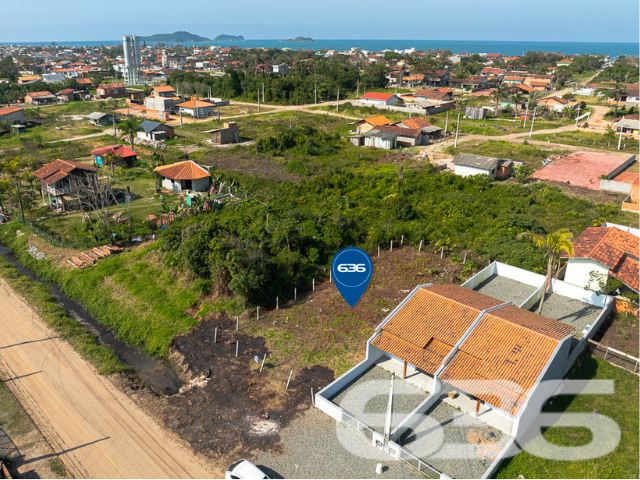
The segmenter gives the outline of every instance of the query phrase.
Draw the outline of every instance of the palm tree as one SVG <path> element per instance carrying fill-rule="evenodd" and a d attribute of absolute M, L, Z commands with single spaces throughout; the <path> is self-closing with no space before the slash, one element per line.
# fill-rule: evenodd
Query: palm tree
<path fill-rule="evenodd" d="M 492 94 L 496 101 L 496 117 L 499 113 L 500 107 L 500 102 L 502 98 L 506 96 L 508 92 L 508 88 L 505 86 L 498 86 L 494 91 Z"/>
<path fill-rule="evenodd" d="M 32 196 L 35 197 L 35 195 L 33 185 L 35 181 L 36 177 L 30 169 L 26 169 L 23 175 L 24 180 L 25 180 L 29 183 Z"/>
<path fill-rule="evenodd" d="M 537 313 L 541 313 L 546 296 L 551 286 L 553 273 L 556 266 L 559 267 L 561 255 L 565 254 L 572 258 L 574 254 L 573 235 L 568 229 L 564 228 L 543 236 L 533 232 L 525 232 L 518 235 L 518 238 L 527 238 L 536 246 L 541 247 L 546 249 L 546 255 L 548 258 L 547 272 L 543 286 L 543 290 Z"/>
<path fill-rule="evenodd" d="M 135 138 L 137 134 L 139 124 L 138 120 L 133 117 L 129 117 L 128 119 L 118 124 L 117 127 L 124 136 L 128 136 L 131 147 L 135 152 L 134 146 Z"/>
<path fill-rule="evenodd" d="M 515 104 L 515 111 L 517 117 L 519 109 L 520 105 L 524 102 L 524 97 L 521 93 L 517 93 L 513 95 L 512 99 Z"/>

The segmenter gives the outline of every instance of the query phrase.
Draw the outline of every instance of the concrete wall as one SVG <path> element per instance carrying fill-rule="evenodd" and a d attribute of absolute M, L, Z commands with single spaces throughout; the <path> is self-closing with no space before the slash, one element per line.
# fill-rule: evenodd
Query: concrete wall
<path fill-rule="evenodd" d="M 21 124 L 26 124 L 26 119 L 25 114 L 23 109 L 18 111 L 6 114 L 0 117 L 0 124 L 5 123 L 12 124 L 17 122 Z"/>
<path fill-rule="evenodd" d="M 481 479 L 493 478 L 495 473 L 503 460 L 514 456 L 519 453 L 520 449 L 516 443 L 515 438 L 511 438 L 502 450 L 496 457 L 492 463 L 482 476 Z"/>
<path fill-rule="evenodd" d="M 640 229 L 612 223 L 608 222 L 606 222 L 602 225 L 605 227 L 613 227 L 618 228 L 629 233 L 638 237 L 640 237 Z"/>
<path fill-rule="evenodd" d="M 578 287 L 585 288 L 589 285 L 590 277 L 590 273 L 594 271 L 607 277 L 609 269 L 601 264 L 590 259 L 586 258 L 569 258 L 564 278 L 564 282 L 571 284 Z"/>
<path fill-rule="evenodd" d="M 608 191 L 618 193 L 628 194 L 631 192 L 631 188 L 632 184 L 623 182 L 617 182 L 619 181 L 601 179 L 600 186 L 600 190 Z"/>
<path fill-rule="evenodd" d="M 392 432 L 390 436 L 391 440 L 398 441 L 407 430 L 413 429 L 423 420 L 426 413 L 438 400 L 444 388 L 441 380 L 437 380 L 433 383 L 437 385 L 434 393 L 433 393 L 428 397 L 417 407 L 400 422 Z"/>
<path fill-rule="evenodd" d="M 635 160 L 636 158 L 636 154 L 632 155 L 624 162 L 608 174 L 609 179 L 615 178 L 615 177 L 623 171 L 627 169 L 628 166 L 632 164 Z"/>
<path fill-rule="evenodd" d="M 473 167 L 455 164 L 454 169 L 454 174 L 464 177 L 468 176 L 479 175 L 489 175 L 493 179 L 495 179 L 495 170 L 492 175 L 490 171 Z"/>
<path fill-rule="evenodd" d="M 496 273 L 497 262 L 494 261 L 482 270 L 473 276 L 461 285 L 463 287 L 468 288 L 473 290 L 480 284 L 487 279 L 492 275 Z"/>

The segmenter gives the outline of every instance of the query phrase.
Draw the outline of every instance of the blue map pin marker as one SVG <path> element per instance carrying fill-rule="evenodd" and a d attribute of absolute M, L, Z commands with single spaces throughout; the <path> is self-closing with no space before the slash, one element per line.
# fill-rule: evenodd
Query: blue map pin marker
<path fill-rule="evenodd" d="M 333 258 L 331 268 L 332 272 L 332 276 L 339 291 L 347 302 L 351 307 L 355 306 L 368 286 L 372 276 L 373 270 L 372 262 L 368 254 L 361 249 L 354 247 L 347 247 L 338 252 Z"/>

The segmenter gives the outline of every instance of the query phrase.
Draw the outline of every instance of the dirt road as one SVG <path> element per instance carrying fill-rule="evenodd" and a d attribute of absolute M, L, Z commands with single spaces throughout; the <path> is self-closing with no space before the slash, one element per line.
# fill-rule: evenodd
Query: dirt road
<path fill-rule="evenodd" d="M 3 379 L 36 423 L 72 475 L 78 478 L 203 478 L 221 475 L 221 471 L 210 471 L 176 439 L 162 429 L 124 394 L 118 390 L 106 379 L 102 377 L 63 340 L 43 324 L 33 310 L 0 279 L 0 370 Z"/>

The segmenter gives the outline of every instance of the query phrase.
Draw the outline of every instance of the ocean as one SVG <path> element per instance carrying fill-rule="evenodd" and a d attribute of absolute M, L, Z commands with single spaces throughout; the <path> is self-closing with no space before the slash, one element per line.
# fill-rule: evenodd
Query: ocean
<path fill-rule="evenodd" d="M 484 41 L 462 40 L 414 40 L 336 39 L 323 39 L 308 43 L 304 42 L 286 42 L 282 40 L 266 39 L 250 39 L 240 42 L 203 42 L 189 43 L 184 45 L 214 45 L 227 46 L 236 45 L 242 48 L 284 48 L 308 50 L 348 50 L 354 46 L 368 51 L 395 50 L 415 49 L 424 51 L 430 49 L 449 49 L 456 53 L 462 52 L 479 53 L 500 53 L 506 55 L 521 55 L 528 51 L 561 52 L 565 54 L 598 54 L 607 55 L 614 58 L 623 55 L 639 55 L 640 44 L 631 42 L 624 43 L 606 42 L 551 42 L 521 41 Z M 60 41 L 55 43 L 62 46 L 110 46 L 120 44 L 118 39 L 108 41 Z M 16 45 L 49 45 L 51 42 L 17 42 Z"/>

